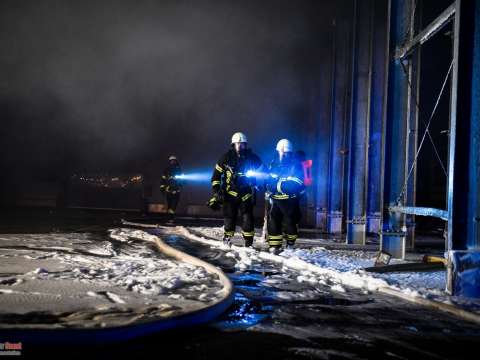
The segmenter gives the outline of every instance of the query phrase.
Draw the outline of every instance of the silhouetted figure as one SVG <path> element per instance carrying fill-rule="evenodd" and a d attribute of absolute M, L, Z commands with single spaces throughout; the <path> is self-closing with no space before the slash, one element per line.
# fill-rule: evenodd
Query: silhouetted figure
<path fill-rule="evenodd" d="M 180 200 L 180 195 L 182 184 L 180 180 L 175 177 L 181 174 L 181 169 L 177 157 L 173 155 L 171 155 L 168 160 L 169 160 L 169 165 L 164 171 L 162 178 L 162 183 L 160 187 L 161 190 L 165 195 L 167 206 L 168 222 L 173 223 L 174 221 L 177 207 Z"/>

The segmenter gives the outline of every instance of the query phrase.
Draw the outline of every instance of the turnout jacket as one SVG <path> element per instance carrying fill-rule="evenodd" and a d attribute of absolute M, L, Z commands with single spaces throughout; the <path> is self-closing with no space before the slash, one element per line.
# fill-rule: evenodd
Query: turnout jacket
<path fill-rule="evenodd" d="M 286 158 L 281 161 L 278 158 L 272 161 L 269 167 L 269 177 L 266 183 L 267 191 L 271 193 L 271 198 L 275 200 L 286 200 L 300 197 L 305 193 L 304 176 L 302 165 L 297 159 L 293 157 Z"/>
<path fill-rule="evenodd" d="M 213 191 L 216 192 L 223 190 L 225 194 L 235 198 L 241 198 L 243 202 L 254 196 L 256 182 L 255 177 L 247 177 L 246 173 L 250 170 L 254 171 L 259 169 L 262 165 L 260 158 L 249 149 L 244 150 L 238 155 L 234 149 L 231 149 L 220 158 L 216 165 L 212 175 L 211 182 Z"/>
<path fill-rule="evenodd" d="M 174 177 L 181 174 L 181 167 L 177 164 L 175 165 L 170 165 L 164 170 L 161 180 L 162 178 L 160 189 L 168 193 L 179 193 L 182 186 L 182 182 Z"/>

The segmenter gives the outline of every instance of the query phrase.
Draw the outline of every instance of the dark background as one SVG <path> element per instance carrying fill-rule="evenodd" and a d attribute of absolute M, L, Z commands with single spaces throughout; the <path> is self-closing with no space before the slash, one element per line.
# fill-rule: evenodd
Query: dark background
<path fill-rule="evenodd" d="M 60 183 L 73 172 L 96 173 L 162 171 L 169 153 L 177 154 L 184 168 L 210 170 L 219 156 L 227 149 L 232 134 L 238 130 L 246 133 L 254 150 L 267 160 L 271 155 L 277 140 L 287 136 L 297 143 L 300 139 L 298 125 L 307 117 L 309 96 L 313 82 L 320 81 L 321 64 L 329 37 L 325 30 L 330 26 L 333 1 L 69 1 L 34 1 L 1 1 L 0 6 L 0 57 L 1 179 L 2 201 L 14 201 L 18 195 L 44 184 Z"/>
<path fill-rule="evenodd" d="M 290 138 L 298 148 L 306 150 L 308 158 L 315 158 L 317 132 L 330 121 L 322 101 L 329 94 L 334 18 L 352 22 L 353 1 L 279 0 L 247 1 L 146 1 L 4 1 L 0 2 L 0 205 L 25 204 L 25 198 L 55 198 L 66 186 L 73 173 L 112 175 L 142 173 L 150 179 L 158 179 L 170 154 L 176 154 L 186 172 L 209 172 L 221 154 L 228 149 L 231 135 L 237 131 L 246 132 L 251 146 L 266 163 L 271 159 L 276 141 L 284 136 Z M 451 38 L 446 27 L 422 48 L 421 58 L 419 142 L 423 134 L 422 123 L 428 120 L 451 59 Z M 446 179 L 427 139 L 418 160 L 417 205 L 445 208 Z M 430 127 L 445 167 L 447 163 L 448 126 L 449 85 Z M 421 13 L 421 28 L 433 20 L 451 2 L 425 0 L 416 7 Z M 208 196 L 208 183 L 186 186 L 183 203 L 203 204 Z"/>

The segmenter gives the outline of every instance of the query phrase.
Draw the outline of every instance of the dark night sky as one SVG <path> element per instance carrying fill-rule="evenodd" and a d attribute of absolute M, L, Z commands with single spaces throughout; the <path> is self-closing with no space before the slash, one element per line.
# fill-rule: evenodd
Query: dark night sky
<path fill-rule="evenodd" d="M 328 42 L 331 11 L 325 1 L 111 1 L 4 1 L 0 2 L 0 106 L 3 185 L 39 179 L 55 179 L 72 170 L 104 171 L 140 170 L 150 161 L 176 153 L 186 166 L 209 168 L 229 143 L 230 135 L 236 131 L 246 131 L 252 145 L 262 155 L 269 153 L 279 137 L 289 136 L 294 140 L 299 139 L 298 124 L 306 118 L 312 85 L 321 82 L 321 60 Z"/>

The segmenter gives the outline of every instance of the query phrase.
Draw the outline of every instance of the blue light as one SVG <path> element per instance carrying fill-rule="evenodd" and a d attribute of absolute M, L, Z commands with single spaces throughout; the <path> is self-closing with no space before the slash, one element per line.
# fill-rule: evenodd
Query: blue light
<path fill-rule="evenodd" d="M 266 179 L 270 177 L 275 178 L 273 179 L 278 178 L 278 175 L 273 173 L 260 172 L 252 170 L 250 170 L 246 172 L 246 176 L 249 177 L 253 177 L 261 179 Z"/>
<path fill-rule="evenodd" d="M 183 173 L 175 176 L 175 179 L 182 180 L 197 182 L 210 182 L 211 178 L 211 172 L 195 172 L 193 173 L 186 173 L 188 174 Z"/>

